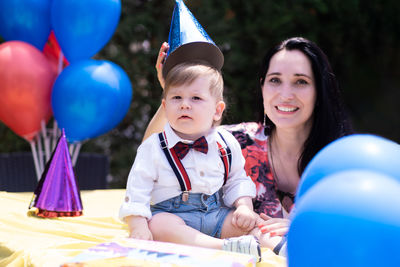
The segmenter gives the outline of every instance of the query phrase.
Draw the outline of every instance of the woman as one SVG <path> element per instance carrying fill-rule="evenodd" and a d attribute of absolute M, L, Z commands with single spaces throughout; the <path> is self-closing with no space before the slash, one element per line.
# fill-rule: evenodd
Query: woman
<path fill-rule="evenodd" d="M 254 202 L 255 211 L 265 219 L 270 217 L 281 218 L 287 218 L 293 206 L 295 193 L 302 173 L 307 165 L 319 150 L 336 139 L 352 133 L 352 129 L 343 106 L 339 89 L 327 57 L 316 44 L 304 38 L 296 37 L 283 41 L 268 52 L 262 62 L 258 78 L 260 83 L 263 102 L 263 123 L 249 122 L 226 126 L 221 126 L 232 132 L 241 145 L 243 154 L 246 160 L 245 170 L 255 183 L 257 188 L 257 196 Z M 151 121 L 146 131 L 144 139 L 153 133 L 161 131 L 166 121 L 164 113 L 159 109 Z M 272 220 L 262 230 L 271 234 L 283 235 L 288 227 L 282 227 L 282 223 L 288 223 L 288 220 Z M 162 63 L 165 58 L 168 45 L 164 43 L 157 60 L 156 67 L 161 86 L 165 87 L 162 75 Z"/>

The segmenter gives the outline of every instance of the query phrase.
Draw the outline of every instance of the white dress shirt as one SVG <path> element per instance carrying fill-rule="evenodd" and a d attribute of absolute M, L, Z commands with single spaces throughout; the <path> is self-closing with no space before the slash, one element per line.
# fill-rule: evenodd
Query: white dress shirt
<path fill-rule="evenodd" d="M 218 147 L 216 141 L 226 148 L 226 145 L 219 135 L 216 129 L 212 128 L 206 138 L 209 147 L 207 155 L 191 148 L 188 153 L 181 161 L 189 177 L 192 188 L 191 193 L 203 193 L 211 196 L 223 186 L 223 198 L 225 205 L 231 207 L 239 197 L 247 196 L 254 198 L 256 194 L 256 189 L 254 183 L 246 174 L 244 168 L 244 160 L 240 146 L 235 137 L 225 130 L 221 128 L 217 130 L 222 134 L 230 149 L 232 154 L 232 158 L 231 169 L 226 183 L 224 186 L 224 166 L 220 156 Z M 151 219 L 150 203 L 155 204 L 177 196 L 182 193 L 179 183 L 160 145 L 158 134 L 153 134 L 139 146 L 135 160 L 128 177 L 125 201 L 121 206 L 119 216 L 121 220 L 130 215 L 137 215 Z M 191 143 L 194 141 L 183 140 L 177 136 L 169 124 L 167 124 L 164 129 L 169 148 L 171 148 L 179 141 Z"/>

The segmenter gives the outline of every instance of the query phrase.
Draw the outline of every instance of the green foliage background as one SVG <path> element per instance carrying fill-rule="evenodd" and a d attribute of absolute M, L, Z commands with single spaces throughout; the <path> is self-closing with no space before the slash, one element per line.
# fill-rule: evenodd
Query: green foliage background
<path fill-rule="evenodd" d="M 219 45 L 225 56 L 223 72 L 229 109 L 223 123 L 237 123 L 243 121 L 253 121 L 257 119 L 256 107 L 260 100 L 255 98 L 258 87 L 257 74 L 260 60 L 269 48 L 284 39 L 294 36 L 303 36 L 316 42 L 326 53 L 338 78 L 349 111 L 356 130 L 361 133 L 373 133 L 400 143 L 400 118 L 398 108 L 400 96 L 400 8 L 400 2 L 396 0 L 282 0 L 278 1 L 266 0 L 253 0 L 249 1 L 237 0 L 186 0 L 186 4 L 200 23 L 215 42 Z M 81 151 L 97 152 L 107 154 L 111 160 L 109 180 L 109 188 L 120 188 L 125 187 L 127 176 L 148 122 L 160 104 L 161 89 L 157 81 L 154 65 L 161 44 L 168 39 L 170 22 L 174 4 L 174 0 L 122 0 L 122 15 L 117 29 L 111 40 L 94 58 L 109 60 L 121 66 L 128 74 L 131 80 L 133 89 L 133 99 L 129 112 L 121 123 L 112 131 L 84 143 Z M 4 124 L 0 124 L 0 152 L 31 151 L 28 143 L 10 131 Z"/>

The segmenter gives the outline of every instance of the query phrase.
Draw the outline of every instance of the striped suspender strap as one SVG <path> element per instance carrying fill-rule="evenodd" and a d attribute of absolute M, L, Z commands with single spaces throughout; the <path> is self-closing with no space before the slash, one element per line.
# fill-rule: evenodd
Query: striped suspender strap
<path fill-rule="evenodd" d="M 231 169 L 231 165 L 232 159 L 231 151 L 227 143 L 220 132 L 218 132 L 221 138 L 224 142 L 226 146 L 226 148 L 224 148 L 218 141 L 217 144 L 220 152 L 220 156 L 222 161 L 224 165 L 225 172 L 224 177 L 224 184 L 225 184 L 228 178 L 229 173 Z"/>
<path fill-rule="evenodd" d="M 165 136 L 165 132 L 161 132 L 163 133 L 159 133 L 160 144 L 163 151 L 167 159 L 177 178 L 181 188 L 182 192 L 186 192 L 191 190 L 191 185 L 190 180 L 186 171 L 178 157 L 175 152 L 173 148 L 169 149 L 168 148 L 168 144 Z"/>

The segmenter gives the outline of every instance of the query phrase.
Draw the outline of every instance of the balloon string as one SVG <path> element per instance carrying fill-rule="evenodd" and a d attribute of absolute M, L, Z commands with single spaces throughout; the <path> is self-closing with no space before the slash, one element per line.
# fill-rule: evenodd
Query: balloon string
<path fill-rule="evenodd" d="M 41 174 L 39 167 L 38 159 L 37 157 L 37 153 L 34 141 L 30 141 L 29 143 L 30 143 L 32 153 L 34 162 L 35 168 L 37 179 L 39 182 Z"/>
<path fill-rule="evenodd" d="M 40 170 L 40 174 L 44 169 L 43 156 L 43 149 L 42 142 L 40 136 L 41 135 L 37 135 L 37 143 L 38 147 L 37 152 L 38 150 L 38 157 Z"/>
<path fill-rule="evenodd" d="M 71 158 L 74 152 L 75 146 L 75 144 L 70 144 L 69 147 L 69 151 Z"/>
<path fill-rule="evenodd" d="M 42 135 L 44 142 L 45 151 L 45 155 L 46 163 L 50 158 L 50 146 L 49 141 L 50 143 L 49 137 L 47 135 L 47 131 L 46 127 L 45 122 L 43 119 L 41 122 Z"/>
<path fill-rule="evenodd" d="M 81 142 L 77 143 L 75 149 L 72 159 L 72 163 L 74 167 L 75 167 L 77 160 L 79 152 L 81 147 L 81 143 L 79 143 Z"/>
<path fill-rule="evenodd" d="M 52 150 L 53 152 L 55 148 L 57 143 L 58 129 L 57 123 L 55 119 L 54 119 L 53 123 L 52 136 Z"/>

